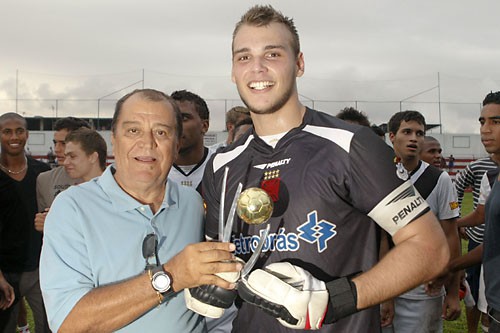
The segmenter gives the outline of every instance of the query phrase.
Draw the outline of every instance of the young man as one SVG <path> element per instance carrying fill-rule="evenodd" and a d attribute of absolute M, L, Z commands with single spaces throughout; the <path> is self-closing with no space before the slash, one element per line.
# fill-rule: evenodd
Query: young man
<path fill-rule="evenodd" d="M 228 135 L 226 141 L 220 142 L 209 147 L 216 152 L 218 149 L 226 147 L 234 141 L 234 131 L 236 124 L 244 119 L 250 118 L 250 112 L 247 107 L 239 106 L 235 106 L 226 112 L 225 116 L 226 128 Z"/>
<path fill-rule="evenodd" d="M 54 126 L 54 134 L 53 143 L 58 166 L 49 171 L 40 174 L 37 180 L 37 192 L 38 212 L 35 217 L 35 224 L 38 231 L 43 232 L 43 226 L 48 211 L 55 197 L 70 186 L 80 183 L 81 179 L 73 179 L 67 174 L 63 165 L 65 157 L 65 137 L 72 131 L 82 127 L 90 128 L 90 125 L 85 121 L 81 119 L 73 117 L 67 117 L 57 120 Z"/>
<path fill-rule="evenodd" d="M 117 103 L 112 123 L 112 140 L 115 163 L 107 168 L 103 175 L 80 185 L 71 187 L 56 197 L 47 217 L 41 260 L 41 284 L 51 328 L 55 332 L 61 331 L 74 332 L 86 331 L 105 332 L 123 330 L 129 332 L 202 332 L 205 328 L 204 318 L 186 309 L 183 295 L 178 292 L 184 289 L 213 283 L 224 289 L 236 287 L 214 274 L 220 272 L 235 272 L 241 270 L 241 265 L 230 262 L 235 245 L 215 242 L 196 243 L 202 239 L 203 205 L 198 193 L 167 180 L 168 173 L 177 154 L 182 133 L 182 122 L 179 109 L 174 101 L 163 93 L 153 89 L 135 90 L 121 98 Z"/>
<path fill-rule="evenodd" d="M 461 205 L 465 191 L 468 187 L 472 187 L 473 203 L 474 212 L 479 207 L 479 203 L 481 183 L 484 174 L 490 170 L 495 170 L 497 167 L 497 163 L 491 156 L 478 159 L 470 163 L 455 176 L 455 186 L 457 191 L 459 204 Z M 483 243 L 484 229 L 484 223 L 479 225 L 471 226 L 459 229 L 468 240 L 468 253 Z M 481 267 L 480 263 L 466 268 L 466 276 L 471 292 L 476 304 L 478 304 Z M 477 332 L 479 321 L 481 317 L 481 313 L 476 306 L 466 308 L 468 332 Z M 483 101 L 483 106 L 490 104 L 498 103 L 495 98 L 491 98 L 492 95 L 488 95 Z M 483 316 L 482 322 L 483 326 L 487 324 L 487 318 Z M 484 206 L 478 209 L 483 210 Z M 462 223 L 458 223 L 460 228 Z"/>
<path fill-rule="evenodd" d="M 395 154 L 400 160 L 399 168 L 411 181 L 429 205 L 432 211 L 439 220 L 447 239 L 444 244 L 448 246 L 453 258 L 458 257 L 460 253 L 460 246 L 456 222 L 459 212 L 455 189 L 448 174 L 420 159 L 420 154 L 424 141 L 426 123 L 424 118 L 418 111 L 405 111 L 394 114 L 388 122 L 389 137 L 393 145 Z M 453 274 L 446 283 L 446 294 L 441 285 L 422 285 L 401 295 L 395 299 L 395 313 L 393 325 L 395 333 L 420 331 L 429 332 L 442 332 L 442 318 L 449 320 L 456 320 L 460 314 L 460 309 L 458 293 L 459 287 L 459 279 L 458 274 Z"/>
<path fill-rule="evenodd" d="M 94 130 L 86 128 L 80 128 L 68 134 L 65 140 L 65 153 L 64 166 L 68 175 L 73 179 L 81 179 L 83 183 L 96 177 L 100 176 L 106 167 L 107 147 L 106 142 L 98 132 Z"/>
<path fill-rule="evenodd" d="M 485 204 L 485 213 L 486 221 L 485 226 L 483 259 L 485 290 L 486 299 L 488 304 L 488 314 L 490 317 L 489 333 L 500 333 L 500 244 L 498 240 L 500 236 L 500 186 L 498 177 Z M 488 94 L 483 104 L 483 108 L 479 119 L 481 126 L 480 132 L 482 141 L 488 153 L 497 155 L 500 154 L 500 92 L 496 92 Z"/>
<path fill-rule="evenodd" d="M 351 107 L 346 107 L 343 109 L 338 113 L 337 113 L 336 117 L 345 121 L 363 126 L 370 127 L 370 123 L 366 114 L 363 112 Z"/>
<path fill-rule="evenodd" d="M 205 101 L 199 96 L 191 92 L 184 90 L 173 92 L 171 96 L 176 102 L 181 111 L 183 129 L 178 157 L 177 157 L 169 174 L 169 178 L 181 185 L 191 187 L 201 193 L 201 182 L 206 164 L 214 151 L 204 146 L 204 137 L 209 127 L 209 110 Z"/>
<path fill-rule="evenodd" d="M 449 253 L 441 228 L 424 201 L 411 184 L 398 178 L 392 160 L 392 150 L 374 135 L 370 128 L 354 126 L 326 114 L 304 107 L 299 101 L 296 81 L 304 72 L 304 58 L 300 49 L 298 35 L 292 20 L 268 6 L 254 6 L 244 15 L 234 30 L 232 49 L 233 60 L 232 79 L 236 84 L 240 97 L 251 111 L 254 128 L 234 144 L 219 153 L 208 163 L 203 181 L 203 192 L 207 207 L 206 234 L 212 238 L 217 238 L 222 179 L 228 166 L 225 203 L 232 202 L 239 182 L 244 188 L 264 186 L 275 200 L 273 216 L 269 221 L 271 231 L 263 250 L 265 254 L 251 273 L 239 282 L 238 293 L 245 299 L 232 326 L 236 332 L 291 332 L 298 328 L 323 328 L 323 332 L 372 332 L 379 327 L 379 308 L 375 305 L 437 275 L 448 261 Z M 236 255 L 247 261 L 260 237 L 263 226 L 243 224 L 239 219 L 233 227 L 232 242 L 236 244 Z M 377 227 L 370 217 L 391 233 L 397 245 L 378 263 Z M 293 285 L 297 280 L 306 283 L 296 289 Z M 227 218 L 230 207 L 228 203 L 223 214 Z M 354 314 L 360 309 L 371 309 Z"/>
<path fill-rule="evenodd" d="M 420 159 L 425 162 L 437 168 L 441 168 L 440 167 L 442 156 L 442 149 L 439 141 L 435 138 L 431 136 L 425 136 L 420 153 Z"/>
<path fill-rule="evenodd" d="M 21 116 L 15 113 L 6 113 L 0 116 L 0 134 L 1 142 L 0 165 L 0 236 L 0 332 L 15 332 L 19 308 L 23 296 L 27 300 L 33 312 L 35 322 L 36 332 L 49 332 L 46 315 L 39 284 L 39 261 L 42 242 L 41 234 L 36 231 L 33 226 L 33 219 L 37 211 L 36 192 L 36 178 L 42 172 L 49 170 L 49 166 L 26 155 L 24 149 L 29 136 L 26 120 Z"/>

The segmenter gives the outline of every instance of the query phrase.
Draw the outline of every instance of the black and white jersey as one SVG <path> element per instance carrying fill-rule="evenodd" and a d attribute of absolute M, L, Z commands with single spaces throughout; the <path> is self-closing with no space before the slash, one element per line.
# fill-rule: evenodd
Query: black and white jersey
<path fill-rule="evenodd" d="M 457 194 L 454 186 L 448 173 L 429 164 L 424 161 L 420 161 L 418 166 L 410 175 L 410 179 L 418 191 L 426 201 L 438 220 L 447 220 L 459 217 L 459 205 L 457 199 Z M 425 291 L 424 285 L 421 285 L 399 296 L 408 299 L 422 300 L 444 296 L 445 291 L 443 287 L 441 293 L 430 297 Z"/>
<path fill-rule="evenodd" d="M 482 176 L 489 170 L 493 170 L 497 168 L 497 164 L 489 157 L 485 157 L 476 160 L 470 163 L 462 170 L 458 173 L 455 179 L 455 186 L 457 190 L 459 204 L 461 204 L 465 190 L 470 186 L 472 187 L 473 201 L 473 209 L 475 209 L 478 203 L 480 192 L 480 188 Z M 472 227 L 468 227 L 465 229 L 468 237 L 478 243 L 482 243 L 484 231 L 484 224 Z"/>
<path fill-rule="evenodd" d="M 204 155 L 201 161 L 193 167 L 189 172 L 185 172 L 182 167 L 175 164 L 173 164 L 168 176 L 169 179 L 181 185 L 191 187 L 201 193 L 201 183 L 206 165 L 212 155 L 216 151 L 206 147 L 204 149 Z"/>
<path fill-rule="evenodd" d="M 270 192 L 274 202 L 274 211 L 270 220 L 271 230 L 256 268 L 260 268 L 274 262 L 289 261 L 304 268 L 323 281 L 370 269 L 378 260 L 378 241 L 379 230 L 376 222 L 391 234 L 428 210 L 428 206 L 411 184 L 398 178 L 394 162 L 394 152 L 368 128 L 354 125 L 320 112 L 307 109 L 302 124 L 281 138 L 274 149 L 268 145 L 251 130 L 233 144 L 213 156 L 206 168 L 203 183 L 203 194 L 207 207 L 206 235 L 217 239 L 221 189 L 225 166 L 229 168 L 226 189 L 224 217 L 227 217 L 238 183 L 243 183 L 243 189 L 260 186 Z M 233 326 L 236 332 L 293 332 L 257 308 L 243 303 Z M 322 328 L 323 332 L 373 332 L 373 328 L 380 326 L 378 306 Z M 264 226 L 249 225 L 238 219 L 233 227 L 232 241 L 236 246 L 236 255 L 247 261 L 255 249 Z"/>

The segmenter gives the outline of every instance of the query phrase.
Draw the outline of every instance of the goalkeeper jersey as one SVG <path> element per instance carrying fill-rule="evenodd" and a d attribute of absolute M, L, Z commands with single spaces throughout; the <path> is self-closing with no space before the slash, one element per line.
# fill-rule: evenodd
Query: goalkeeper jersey
<path fill-rule="evenodd" d="M 409 181 L 402 181 L 394 164 L 394 152 L 368 128 L 348 123 L 324 113 L 307 108 L 302 124 L 282 137 L 274 148 L 268 145 L 251 130 L 234 143 L 212 157 L 205 170 L 202 192 L 207 208 L 206 221 L 206 235 L 216 239 L 218 232 L 219 208 L 224 169 L 228 167 L 224 215 L 226 219 L 238 185 L 242 183 L 244 189 L 251 187 L 262 187 L 269 193 L 274 202 L 274 211 L 270 220 L 271 230 L 255 268 L 260 268 L 274 262 L 288 261 L 309 271 L 317 278 L 324 281 L 366 270 L 373 266 L 378 260 L 380 228 L 374 221 L 393 234 L 401 227 L 428 210 L 428 206 Z M 233 324 L 234 332 L 297 332 L 286 328 L 277 321 L 256 307 L 243 303 Z M 331 325 L 326 325 L 321 332 L 375 332 L 379 327 L 379 307 L 372 307 Z M 231 240 L 236 246 L 236 255 L 247 261 L 256 247 L 266 225 L 249 225 L 236 218 Z"/>

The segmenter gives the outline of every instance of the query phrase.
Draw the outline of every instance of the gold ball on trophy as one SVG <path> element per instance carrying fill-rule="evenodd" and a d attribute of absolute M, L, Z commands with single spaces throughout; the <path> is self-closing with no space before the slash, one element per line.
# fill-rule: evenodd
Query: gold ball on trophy
<path fill-rule="evenodd" d="M 237 214 L 242 220 L 249 224 L 256 224 L 256 225 L 264 223 L 268 221 L 272 214 L 274 206 L 272 199 L 267 192 L 260 188 L 255 187 L 251 187 L 242 192 L 238 199 L 237 206 Z"/>

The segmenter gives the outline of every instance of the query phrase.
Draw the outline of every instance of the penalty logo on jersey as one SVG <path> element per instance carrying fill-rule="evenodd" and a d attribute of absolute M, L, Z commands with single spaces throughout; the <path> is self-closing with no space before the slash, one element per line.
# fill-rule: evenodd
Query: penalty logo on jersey
<path fill-rule="evenodd" d="M 297 251 L 301 245 L 301 241 L 305 241 L 309 244 L 316 244 L 319 254 L 328 249 L 328 241 L 338 233 L 335 231 L 336 225 L 323 219 L 319 219 L 317 211 L 315 210 L 307 214 L 307 218 L 304 223 L 297 227 L 297 232 L 287 232 L 285 227 L 280 227 L 278 231 L 274 233 L 270 233 L 267 238 L 262 250 L 263 252 L 272 251 L 278 251 L 282 252 L 289 251 Z M 236 247 L 235 254 L 248 254 L 254 252 L 262 235 L 262 229 L 259 235 L 244 235 L 241 233 L 238 235 L 234 235 L 232 241 Z"/>

